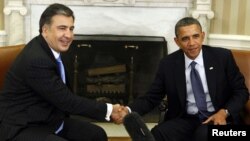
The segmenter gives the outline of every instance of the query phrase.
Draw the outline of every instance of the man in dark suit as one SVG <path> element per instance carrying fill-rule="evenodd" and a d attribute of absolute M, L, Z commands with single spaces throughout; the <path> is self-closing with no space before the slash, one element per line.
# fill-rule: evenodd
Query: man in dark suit
<path fill-rule="evenodd" d="M 34 38 L 29 42 L 16 59 L 6 76 L 6 78 L 3 90 L 0 95 L 0 141 L 74 141 L 107 141 L 107 136 L 104 130 L 100 127 L 89 122 L 75 119 L 69 117 L 69 114 L 81 115 L 99 120 L 109 120 L 110 116 L 115 119 L 115 118 L 119 108 L 119 104 L 114 105 L 110 104 L 100 103 L 73 94 L 68 85 L 66 71 L 66 69 L 58 67 L 57 59 L 60 58 L 60 53 L 67 51 L 73 39 L 74 21 L 73 11 L 65 5 L 59 4 L 52 4 L 42 13 L 40 20 L 40 35 Z"/>
<path fill-rule="evenodd" d="M 160 103 L 164 96 L 167 95 L 168 103 L 168 110 L 165 115 L 165 120 L 161 123 L 155 126 L 151 131 L 157 141 L 188 141 L 192 140 L 199 141 L 207 141 L 207 124 L 224 125 L 231 123 L 238 124 L 240 110 L 242 109 L 248 99 L 249 94 L 244 81 L 245 81 L 237 66 L 230 50 L 222 48 L 212 47 L 206 45 L 202 45 L 205 35 L 200 24 L 196 19 L 189 17 L 185 17 L 177 22 L 175 29 L 176 36 L 174 40 L 180 49 L 170 54 L 161 60 L 155 79 L 147 94 L 134 100 L 127 108 L 124 108 L 124 112 L 120 119 L 115 122 L 119 123 L 122 122 L 122 117 L 127 114 L 129 110 L 137 112 L 142 115 L 148 112 Z M 194 81 L 190 66 L 193 61 L 196 65 L 191 69 L 198 71 L 201 81 L 199 88 L 203 91 L 196 93 L 197 85 L 193 85 L 198 81 Z M 203 96 L 203 102 L 202 102 L 197 98 Z"/>

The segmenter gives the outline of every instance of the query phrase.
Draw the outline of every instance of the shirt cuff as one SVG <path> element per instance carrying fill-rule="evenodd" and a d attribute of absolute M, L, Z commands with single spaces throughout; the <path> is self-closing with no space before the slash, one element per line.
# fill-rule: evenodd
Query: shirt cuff
<path fill-rule="evenodd" d="M 107 103 L 107 111 L 105 119 L 108 121 L 110 121 L 110 117 L 112 113 L 113 107 L 113 105 L 109 103 Z"/>
<path fill-rule="evenodd" d="M 131 111 L 130 107 L 126 106 L 127 110 L 128 108 L 129 113 L 131 113 Z"/>

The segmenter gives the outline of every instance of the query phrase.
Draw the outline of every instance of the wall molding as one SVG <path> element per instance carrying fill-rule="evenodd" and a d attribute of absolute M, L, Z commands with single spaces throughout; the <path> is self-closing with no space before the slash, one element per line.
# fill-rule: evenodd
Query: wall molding
<path fill-rule="evenodd" d="M 246 50 L 250 50 L 250 36 L 240 35 L 232 35 L 216 34 L 209 34 L 208 39 L 208 45 L 219 47 L 222 47 L 230 49 L 235 49 Z"/>

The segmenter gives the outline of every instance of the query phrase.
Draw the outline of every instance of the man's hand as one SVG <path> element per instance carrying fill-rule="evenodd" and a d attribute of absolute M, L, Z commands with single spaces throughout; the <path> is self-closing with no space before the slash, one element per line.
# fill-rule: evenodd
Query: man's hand
<path fill-rule="evenodd" d="M 119 124 L 123 123 L 123 119 L 129 112 L 127 108 L 123 106 L 120 105 L 120 104 L 117 104 L 113 105 L 113 112 L 112 110 L 111 118 L 114 123 Z"/>
<path fill-rule="evenodd" d="M 227 124 L 226 120 L 227 116 L 227 112 L 226 114 L 225 109 L 222 109 L 220 110 L 216 113 L 211 116 L 205 121 L 204 120 L 203 124 L 207 124 L 211 122 L 214 124 L 212 125 L 226 125 Z"/>

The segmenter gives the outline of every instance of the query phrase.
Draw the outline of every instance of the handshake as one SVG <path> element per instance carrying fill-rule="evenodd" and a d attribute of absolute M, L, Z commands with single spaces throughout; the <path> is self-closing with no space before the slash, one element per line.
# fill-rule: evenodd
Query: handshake
<path fill-rule="evenodd" d="M 111 115 L 111 119 L 115 124 L 119 124 L 123 123 L 123 120 L 126 115 L 130 113 L 129 112 L 128 108 L 122 105 L 118 104 L 114 104 L 113 107 L 113 109 Z"/>
<path fill-rule="evenodd" d="M 123 123 L 126 129 L 132 140 L 133 141 L 156 141 L 153 135 L 150 131 L 141 117 L 138 113 L 129 111 L 128 107 L 120 105 L 121 104 L 117 104 L 113 105 L 113 110 L 111 114 L 111 118 L 114 123 L 119 124 Z"/>

